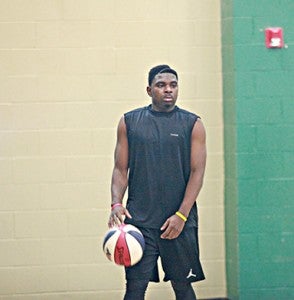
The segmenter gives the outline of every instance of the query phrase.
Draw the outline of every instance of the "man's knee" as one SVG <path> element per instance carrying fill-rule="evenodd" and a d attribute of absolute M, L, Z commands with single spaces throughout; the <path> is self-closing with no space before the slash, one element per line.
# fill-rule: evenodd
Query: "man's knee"
<path fill-rule="evenodd" d="M 126 284 L 126 293 L 124 299 L 125 300 L 139 300 L 144 299 L 145 294 L 149 281 L 150 280 L 128 280 Z"/>
<path fill-rule="evenodd" d="M 176 297 L 177 300 L 180 299 L 192 300 L 196 300 L 196 296 L 192 286 L 191 283 L 187 282 L 179 282 L 171 281 L 172 286 L 174 290 Z"/>

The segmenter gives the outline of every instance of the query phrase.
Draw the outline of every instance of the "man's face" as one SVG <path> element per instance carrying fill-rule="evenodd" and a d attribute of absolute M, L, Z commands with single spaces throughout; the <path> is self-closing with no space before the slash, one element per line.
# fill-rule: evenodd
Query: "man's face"
<path fill-rule="evenodd" d="M 178 81 L 175 75 L 171 73 L 162 73 L 155 76 L 151 85 L 147 87 L 147 91 L 148 95 L 152 98 L 152 107 L 155 111 L 159 111 L 166 112 L 173 110 L 178 96 Z"/>

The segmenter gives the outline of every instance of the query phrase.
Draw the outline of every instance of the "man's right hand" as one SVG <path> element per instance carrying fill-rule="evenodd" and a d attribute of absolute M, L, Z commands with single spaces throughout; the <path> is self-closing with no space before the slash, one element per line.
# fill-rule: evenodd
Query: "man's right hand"
<path fill-rule="evenodd" d="M 109 217 L 108 226 L 110 228 L 114 226 L 118 226 L 122 224 L 124 221 L 124 216 L 129 217 L 127 218 L 132 218 L 129 212 L 125 207 L 121 206 L 117 206 L 112 209 L 112 210 Z"/>

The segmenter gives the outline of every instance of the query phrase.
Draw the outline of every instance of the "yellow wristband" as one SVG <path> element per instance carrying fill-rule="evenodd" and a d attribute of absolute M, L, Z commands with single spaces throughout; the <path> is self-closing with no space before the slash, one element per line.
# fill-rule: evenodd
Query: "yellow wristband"
<path fill-rule="evenodd" d="M 182 213 L 178 211 L 177 210 L 176 215 L 179 217 L 185 222 L 187 221 L 187 217 L 182 214 Z"/>

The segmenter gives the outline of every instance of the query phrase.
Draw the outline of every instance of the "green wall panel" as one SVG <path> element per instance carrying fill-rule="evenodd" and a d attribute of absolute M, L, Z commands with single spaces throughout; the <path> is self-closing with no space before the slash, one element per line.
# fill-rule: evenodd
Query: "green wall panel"
<path fill-rule="evenodd" d="M 294 217 L 294 65 L 294 0 L 233 0 L 222 0 L 222 41 L 224 120 L 225 150 L 225 194 L 227 281 L 228 295 L 230 299 L 250 300 L 262 299 L 283 300 L 294 299 L 294 278 L 292 274 L 294 269 Z M 267 49 L 264 44 L 264 28 L 276 26 L 283 27 L 286 47 L 282 49 Z"/>

